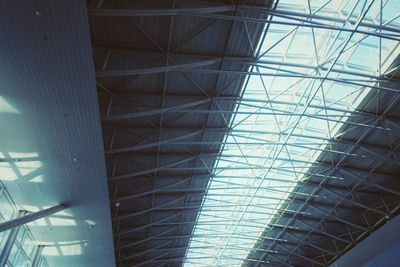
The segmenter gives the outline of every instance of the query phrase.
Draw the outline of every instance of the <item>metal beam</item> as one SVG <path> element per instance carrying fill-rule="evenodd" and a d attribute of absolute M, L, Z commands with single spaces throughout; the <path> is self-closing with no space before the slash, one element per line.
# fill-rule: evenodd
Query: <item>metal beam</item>
<path fill-rule="evenodd" d="M 112 70 L 96 71 L 96 77 L 105 77 L 126 76 L 130 76 L 137 75 L 161 73 L 165 72 L 174 71 L 181 71 L 185 69 L 189 69 L 194 68 L 211 65 L 217 63 L 221 61 L 218 57 L 217 59 L 213 59 L 184 64 L 170 65 L 168 66 L 154 67 L 139 69 L 116 70 Z"/>
<path fill-rule="evenodd" d="M 278 243 L 276 243 L 277 246 L 282 248 L 286 250 L 291 254 L 295 255 L 307 261 L 315 264 L 319 266 L 326 266 L 326 265 L 320 262 L 314 260 L 299 253 L 293 250 L 281 245 Z"/>
<path fill-rule="evenodd" d="M 137 216 L 150 212 L 154 210 L 158 210 L 162 208 L 175 203 L 179 201 L 183 200 L 183 196 L 181 196 L 177 198 L 159 205 L 158 206 L 154 206 L 150 208 L 130 213 L 113 219 L 113 221 L 118 221 L 123 220 Z"/>
<path fill-rule="evenodd" d="M 161 235 L 163 235 L 170 232 L 175 230 L 177 229 L 175 225 L 174 227 L 168 229 L 164 231 L 152 236 L 145 239 L 143 239 L 136 241 L 124 244 L 119 246 L 117 249 L 124 249 L 130 247 L 132 247 L 147 241 L 155 239 L 164 239 L 166 238 Z M 167 239 L 171 239 L 174 237 L 168 236 Z"/>
<path fill-rule="evenodd" d="M 173 188 L 181 184 L 191 181 L 191 178 L 187 178 L 185 179 L 179 180 L 176 182 L 169 184 L 165 185 L 161 187 L 156 188 L 150 191 L 141 192 L 135 193 L 131 195 L 124 196 L 120 196 L 115 198 L 110 199 L 110 202 L 114 203 L 129 200 L 145 196 L 151 194 L 168 189 Z"/>
<path fill-rule="evenodd" d="M 246 97 L 246 98 L 233 95 L 219 95 L 212 98 L 197 95 L 185 94 L 173 94 L 172 93 L 163 97 L 171 101 L 176 100 L 188 102 L 196 105 L 198 101 L 211 102 L 215 103 L 224 102 L 240 103 L 241 105 L 264 109 L 270 109 L 266 104 L 280 105 L 291 106 L 296 107 L 294 106 L 302 107 L 304 104 L 291 101 L 273 100 L 266 100 Z M 352 110 L 346 109 L 315 104 L 311 104 L 307 107 L 330 111 L 335 111 L 366 117 L 373 119 L 377 119 L 379 117 L 385 119 L 385 121 L 392 122 L 393 127 L 397 127 L 400 122 L 399 118 L 395 117 L 395 116 L 378 114 L 373 112 L 360 110 Z M 114 97 L 119 97 L 124 99 L 129 98 L 142 99 L 151 99 L 162 97 L 158 94 L 143 92 L 131 89 L 136 92 L 135 93 L 123 91 L 111 92 Z M 373 87 L 381 91 L 398 92 L 400 90 L 378 86 Z M 126 128 L 130 126 L 118 126 L 118 124 L 107 123 L 107 121 L 103 121 L 107 127 Z M 157 112 L 162 112 L 162 109 L 157 109 Z M 218 127 L 220 128 L 215 128 L 216 130 L 225 128 Z"/>
<path fill-rule="evenodd" d="M 293 19 L 302 18 L 310 20 L 310 22 L 318 20 L 332 22 L 336 22 L 340 24 L 345 24 L 349 21 L 352 25 L 357 21 L 352 18 L 344 18 L 320 15 L 320 14 L 305 13 L 288 10 L 283 8 L 273 9 L 264 6 L 246 5 L 238 5 L 237 7 L 233 5 L 221 5 L 214 7 L 206 7 L 186 8 L 182 7 L 178 8 L 150 9 L 88 9 L 89 16 L 127 16 L 131 17 L 142 16 L 174 16 L 181 15 L 204 14 L 208 14 L 232 11 L 236 8 L 248 11 L 252 11 L 259 15 L 285 16 L 285 18 Z M 400 33 L 400 29 L 393 27 L 376 23 L 365 22 L 361 22 L 359 26 L 370 28 L 381 31 L 386 31 Z"/>
<path fill-rule="evenodd" d="M 296 63 L 294 59 L 288 59 L 284 62 L 278 60 L 254 59 L 244 56 L 226 56 L 223 60 L 228 62 L 243 65 L 243 67 L 248 66 L 257 66 L 261 68 L 265 68 L 269 66 L 279 66 L 281 71 L 286 70 L 280 66 L 300 68 L 306 70 L 323 71 L 327 71 L 327 66 L 318 66 Z M 133 55 L 137 57 L 149 58 L 165 58 L 167 54 L 152 51 L 150 50 L 138 50 L 132 47 L 132 43 L 118 43 L 106 41 L 98 41 L 94 40 L 94 47 L 104 48 L 108 51 L 112 51 L 125 54 L 126 55 Z M 168 55 L 168 57 L 180 59 L 214 59 L 218 58 L 218 55 L 207 54 L 185 53 L 178 52 L 180 53 L 172 53 Z M 330 71 L 332 72 L 373 79 L 380 79 L 381 77 L 373 75 L 369 72 L 362 72 L 349 70 L 345 70 L 338 68 L 334 68 Z"/>
<path fill-rule="evenodd" d="M 150 116 L 162 114 L 166 112 L 177 112 L 180 110 L 187 108 L 193 108 L 195 107 L 211 101 L 210 99 L 200 99 L 200 100 L 192 102 L 174 106 L 166 107 L 159 109 L 153 109 L 145 111 L 136 112 L 119 114 L 115 115 L 107 115 L 109 116 L 102 117 L 102 121 L 111 121 L 127 119 L 138 118 L 138 117 L 142 118 L 146 116 Z"/>
<path fill-rule="evenodd" d="M 236 9 L 236 5 L 219 5 L 221 6 L 209 7 L 182 8 L 176 8 L 154 9 L 108 9 L 92 8 L 88 9 L 88 15 L 91 16 L 118 16 L 116 17 L 122 16 L 131 17 L 154 16 L 172 16 L 189 13 L 193 14 L 197 14 L 218 13 L 223 12 L 232 11 Z"/>
<path fill-rule="evenodd" d="M 300 18 L 310 16 L 310 14 L 292 13 L 291 16 L 285 16 L 286 21 L 266 18 L 239 16 L 220 14 L 213 14 L 213 12 L 194 12 L 172 11 L 175 9 L 158 9 L 153 12 L 153 14 L 161 14 L 165 16 L 179 15 L 190 16 L 194 16 L 222 20 L 246 22 L 261 24 L 273 24 L 290 26 L 312 28 L 354 33 L 358 33 L 366 35 L 374 36 L 386 39 L 398 41 L 400 39 L 399 30 L 393 27 L 380 26 L 369 23 L 366 26 L 362 23 L 358 23 L 359 26 L 371 27 L 375 30 L 379 29 L 381 31 L 371 31 L 359 29 L 358 27 L 350 27 L 340 26 L 340 24 L 328 24 L 332 21 L 337 20 L 337 18 L 324 17 L 329 21 L 325 24 L 322 22 L 315 22 L 315 20 L 303 20 Z M 138 14 L 152 14 L 146 10 L 124 9 L 104 9 L 100 10 L 93 10 L 89 11 L 89 15 L 104 16 L 144 16 Z M 271 10 L 270 8 L 264 9 L 258 8 L 257 10 L 259 14 L 264 12 L 264 16 L 268 15 Z M 274 16 L 287 15 L 285 11 L 280 11 L 285 14 L 279 14 L 280 10 L 275 10 Z M 357 22 L 353 21 L 353 25 Z M 163 10 L 167 12 L 162 13 Z"/>
<path fill-rule="evenodd" d="M 195 156 L 191 156 L 193 157 L 186 158 L 161 166 L 145 170 L 118 175 L 112 176 L 109 177 L 109 180 L 112 181 L 125 179 L 139 176 L 152 173 L 157 171 L 157 172 L 161 170 L 170 169 L 178 165 L 194 160 L 197 157 Z"/>
<path fill-rule="evenodd" d="M 34 259 L 33 259 L 31 267 L 39 267 L 40 259 L 41 258 L 44 247 L 43 245 L 39 245 L 37 248 Z"/>
<path fill-rule="evenodd" d="M 158 141 L 146 143 L 144 144 L 137 144 L 133 146 L 117 148 L 111 149 L 106 151 L 106 153 L 114 154 L 115 153 L 120 153 L 136 151 L 145 149 L 158 146 L 158 145 L 165 144 L 172 142 L 176 142 L 177 141 L 195 136 L 201 133 L 201 131 L 194 131 L 196 132 L 192 132 L 174 137 Z"/>
<path fill-rule="evenodd" d="M 161 244 L 148 249 L 137 253 L 132 253 L 132 255 L 130 255 L 126 256 L 118 259 L 121 261 L 125 261 L 133 258 L 138 257 L 142 255 L 145 255 L 150 252 L 157 251 L 157 252 L 161 250 L 160 248 L 161 248 L 167 244 L 168 244 L 173 240 L 169 240 Z"/>
<path fill-rule="evenodd" d="M 364 169 L 360 169 L 352 166 L 341 166 L 337 168 L 346 176 L 337 176 L 325 174 L 325 173 L 329 172 L 330 168 L 335 166 L 334 164 L 327 162 L 317 162 L 317 164 L 309 168 L 309 171 L 305 172 L 300 170 L 305 167 L 302 166 L 296 167 L 292 167 L 278 166 L 280 167 L 256 166 L 243 163 L 239 166 L 223 167 L 216 167 L 213 169 L 217 171 L 232 170 L 244 170 L 255 169 L 262 170 L 267 169 L 276 170 L 282 172 L 289 173 L 293 172 L 299 174 L 303 174 L 307 177 L 322 177 L 331 178 L 337 180 L 349 179 L 348 175 L 353 178 L 358 182 L 369 185 L 374 186 L 382 190 L 387 191 L 396 195 L 400 195 L 400 193 L 394 190 L 365 179 L 358 176 L 368 174 L 368 170 Z M 166 167 L 162 170 L 175 171 L 203 171 L 209 171 L 210 167 L 205 166 L 201 167 Z M 397 176 L 386 174 L 387 173 L 374 172 L 375 177 L 378 177 L 396 179 Z M 136 177 L 140 176 L 142 172 L 137 172 L 129 174 L 122 174 L 121 177 L 126 178 L 132 177 Z M 265 176 L 265 180 L 273 180 L 290 182 L 292 183 L 296 181 L 292 180 L 287 180 Z M 151 170 L 142 171 L 146 173 L 151 172 L 152 168 Z M 232 175 L 233 179 L 238 176 Z M 323 167 L 326 169 L 319 169 Z M 216 176 L 217 178 L 220 176 Z"/>
<path fill-rule="evenodd" d="M 347 240 L 337 236 L 331 234 L 321 230 L 313 226 L 308 224 L 301 220 L 297 220 L 297 221 L 302 223 L 307 226 L 312 228 L 313 229 L 307 230 L 302 228 L 285 225 L 281 225 L 273 223 L 269 224 L 269 225 L 272 229 L 273 227 L 280 228 L 286 230 L 296 231 L 306 233 L 317 234 L 327 236 L 338 241 L 340 241 L 347 244 L 351 244 L 351 242 Z"/>
<path fill-rule="evenodd" d="M 129 229 L 122 231 L 120 231 L 114 234 L 114 237 L 118 237 L 136 232 L 140 230 L 143 230 L 148 228 L 154 225 L 156 225 L 164 222 L 179 215 L 181 213 L 179 212 L 176 213 L 172 215 L 161 219 L 152 223 L 143 225 L 137 226 L 133 228 L 130 227 Z"/>
<path fill-rule="evenodd" d="M 153 262 L 156 262 L 156 260 L 163 257 L 168 255 L 170 253 L 166 252 L 168 253 L 165 253 L 161 255 L 154 257 L 152 259 L 144 261 L 134 265 L 136 267 L 144 266 Z"/>
<path fill-rule="evenodd" d="M 65 209 L 67 206 L 63 204 L 62 204 L 36 212 L 25 215 L 12 220 L 1 223 L 0 224 L 0 232 L 1 232 L 20 226 L 28 223 L 34 221 L 61 211 Z"/>
<path fill-rule="evenodd" d="M 207 101 L 198 101 L 193 103 L 189 103 L 178 106 L 166 107 L 161 109 L 118 114 L 116 115 L 111 115 L 103 118 L 103 120 L 119 120 L 135 118 L 143 118 L 146 116 L 151 116 L 161 114 L 168 113 L 175 114 L 173 113 L 194 114 L 214 114 L 224 116 L 235 114 L 244 115 L 252 115 L 256 113 L 253 111 L 240 111 L 224 110 L 202 109 L 183 109 L 185 105 L 194 107 L 211 101 L 205 100 Z M 266 111 L 258 111 L 257 114 L 259 116 L 278 116 L 299 117 L 316 119 L 325 121 L 332 122 L 340 123 L 346 125 L 354 125 L 352 126 L 371 128 L 383 130 L 391 130 L 388 128 L 377 126 L 371 126 L 366 123 L 362 123 L 349 121 L 343 121 L 342 118 L 349 118 L 354 117 L 360 115 L 352 114 L 332 114 L 330 115 L 314 113 L 303 113 L 305 114 L 291 112 L 275 109 L 269 109 Z M 266 109 L 261 107 L 253 107 L 259 109 Z"/>
<path fill-rule="evenodd" d="M 213 103 L 224 102 L 240 103 L 243 106 L 247 106 L 262 110 L 274 110 L 265 104 L 281 105 L 297 107 L 302 107 L 304 104 L 291 101 L 273 100 L 265 100 L 247 97 L 245 98 L 232 95 L 219 95 L 212 98 L 202 96 L 186 94 L 169 94 L 163 97 L 171 101 L 188 102 L 182 105 L 188 105 L 195 106 L 202 103 L 213 102 Z M 323 110 L 332 111 L 336 111 L 347 114 L 363 116 L 366 116 L 370 118 L 376 118 L 380 115 L 369 112 L 358 110 L 353 110 L 335 107 L 326 106 L 315 104 L 311 104 L 307 107 Z M 150 99 L 161 98 L 159 94 L 139 92 L 134 93 L 121 91 L 122 92 L 114 92 L 110 93 L 117 99 L 120 98 L 125 100 L 126 98 L 145 99 L 143 100 Z M 152 115 L 164 112 L 176 110 L 182 110 L 181 105 L 164 108 L 164 109 L 153 108 L 150 110 L 136 113 L 139 115 L 131 115 L 137 117 L 142 116 L 147 114 Z M 221 113 L 236 112 L 231 110 L 221 111 L 216 109 L 213 111 L 218 111 Z M 204 112 L 200 110 L 193 110 L 193 112 Z M 390 118 L 390 116 L 385 116 L 385 118 Z M 396 118 L 392 118 L 395 120 L 400 121 Z M 153 113 L 146 113 L 148 112 L 155 112 Z M 119 104 L 113 104 L 117 106 Z"/>

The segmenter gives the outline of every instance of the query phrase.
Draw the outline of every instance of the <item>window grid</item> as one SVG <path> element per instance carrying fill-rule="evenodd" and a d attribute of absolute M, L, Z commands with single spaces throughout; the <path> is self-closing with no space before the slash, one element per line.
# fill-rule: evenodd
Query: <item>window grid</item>
<path fill-rule="evenodd" d="M 30 266 L 35 256 L 36 251 L 37 247 L 35 244 L 33 237 L 27 226 L 23 224 L 20 228 L 12 249 L 8 258 L 6 266 L 9 267 L 25 267 Z M 8 221 L 16 217 L 17 212 L 18 214 L 18 209 L 13 202 L 11 197 L 6 189 L 2 183 L 0 183 L 0 222 Z M 9 231 L 0 232 L 0 250 L 3 249 L 8 237 L 11 230 L 7 230 Z M 44 257 L 42 255 L 39 262 L 39 267 L 49 267 Z"/>

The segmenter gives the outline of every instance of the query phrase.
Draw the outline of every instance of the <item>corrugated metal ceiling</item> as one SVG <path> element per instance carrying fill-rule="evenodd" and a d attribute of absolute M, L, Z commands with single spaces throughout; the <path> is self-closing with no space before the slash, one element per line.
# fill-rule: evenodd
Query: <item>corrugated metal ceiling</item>
<path fill-rule="evenodd" d="M 28 224 L 36 245 L 44 245 L 43 255 L 50 266 L 64 267 L 115 266 L 107 185 L 97 98 L 88 24 L 85 4 L 79 1 L 64 2 L 44 1 L 37 2 L 29 1 L 23 3 L 11 0 L 0 2 L 0 7 L 4 14 L 0 19 L 0 29 L 2 36 L 0 40 L 0 83 L 1 159 L 0 171 L 2 181 L 18 209 L 33 212 L 60 204 L 66 204 L 67 208 L 63 211 Z M 14 261 L 26 267 L 31 264 L 21 257 Z M 15 244 L 11 255 L 23 253 Z M 2 213 L 8 208 L 1 203 Z M 21 230 L 18 239 L 23 239 Z M 26 246 L 33 245 L 25 242 Z"/>
<path fill-rule="evenodd" d="M 179 71 L 199 67 L 209 70 L 227 69 L 245 71 L 248 66 L 228 61 L 225 57 L 239 58 L 243 61 L 250 61 L 253 55 L 252 51 L 261 35 L 263 24 L 250 24 L 245 27 L 244 23 L 191 16 L 127 16 L 119 14 L 111 14 L 109 10 L 150 10 L 181 8 L 196 8 L 196 13 L 205 8 L 226 7 L 221 13 L 233 16 L 243 15 L 230 1 L 103 1 L 100 8 L 89 5 L 90 24 L 94 55 L 108 171 L 114 238 L 118 266 L 160 266 L 160 262 L 150 263 L 155 260 L 163 260 L 163 264 L 178 265 L 183 259 L 212 169 L 221 148 L 221 143 L 227 130 L 231 116 L 207 113 L 192 114 L 186 113 L 166 113 L 172 110 L 233 110 L 241 90 L 244 76 L 200 73 L 187 73 Z M 246 1 L 250 5 L 268 6 L 270 1 Z M 244 15 L 259 18 L 265 16 L 248 11 Z M 219 11 L 205 9 L 204 12 L 214 13 Z M 217 101 L 220 96 L 226 101 Z"/>
<path fill-rule="evenodd" d="M 240 96 L 248 66 L 245 62 L 264 64 L 271 63 L 252 61 L 264 24 L 268 9 L 257 8 L 272 5 L 267 1 L 246 1 L 244 9 L 223 1 L 96 1 L 88 3 L 93 48 L 107 162 L 117 264 L 121 266 L 178 266 L 182 264 L 214 165 L 223 145 L 224 136 L 228 132 L 232 113 L 219 111 L 232 111 Z M 394 179 L 397 175 L 397 155 L 392 153 L 397 149 L 399 137 L 395 131 L 382 135 L 381 128 L 398 127 L 397 100 L 397 84 L 385 82 L 384 87 L 392 87 L 393 91 L 372 91 L 359 107 L 358 113 L 340 129 L 340 139 L 331 140 L 329 150 L 324 151 L 306 174 L 307 178 L 297 185 L 246 259 L 243 265 L 326 266 L 398 212 L 399 191 Z M 293 11 L 271 10 L 273 14 L 283 17 L 290 16 L 303 23 L 307 17 Z M 330 26 L 335 30 L 348 32 L 350 28 Z M 375 29 L 376 25 L 361 22 L 361 26 Z M 347 70 L 332 68 L 333 73 L 346 73 Z M 311 27 L 326 27 L 315 23 Z M 354 32 L 363 33 L 357 27 Z M 396 38 L 387 34 L 384 38 Z M 322 16 L 317 19 L 328 20 Z"/>

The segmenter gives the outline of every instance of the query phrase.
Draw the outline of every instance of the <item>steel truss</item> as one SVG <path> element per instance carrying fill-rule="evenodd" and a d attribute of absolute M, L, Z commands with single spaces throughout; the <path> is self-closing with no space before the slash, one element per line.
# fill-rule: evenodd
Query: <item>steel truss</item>
<path fill-rule="evenodd" d="M 393 140 L 393 132 L 398 130 L 399 119 L 390 112 L 398 104 L 400 97 L 397 78 L 384 73 L 399 51 L 400 29 L 397 16 L 382 17 L 383 11 L 388 12 L 390 1 L 367 1 L 345 0 L 340 6 L 329 0 L 318 6 L 310 2 L 276 5 L 272 8 L 247 5 L 225 5 L 193 8 L 179 5 L 168 8 L 126 9 L 99 7 L 88 9 L 89 17 L 140 18 L 169 17 L 168 43 L 160 43 L 137 22 L 133 23 L 154 43 L 154 49 L 139 49 L 134 43 L 93 40 L 93 47 L 107 51 L 101 69 L 96 70 L 99 92 L 104 96 L 106 109 L 102 117 L 103 127 L 113 132 L 106 144 L 106 156 L 114 162 L 109 179 L 116 191 L 111 197 L 111 203 L 120 205 L 150 196 L 151 206 L 124 211 L 117 208 L 113 218 L 119 263 L 134 262 L 136 266 L 167 265 L 172 262 L 184 262 L 186 266 L 200 265 L 215 266 L 272 264 L 290 266 L 300 263 L 312 266 L 326 266 L 396 213 L 400 189 L 384 183 L 397 176 L 383 171 L 381 166 L 398 166 L 398 146 L 396 142 L 373 142 L 372 136 L 377 134 Z M 236 23 L 243 27 L 254 56 L 235 56 L 225 54 L 191 53 L 179 51 L 181 47 L 213 25 L 222 21 L 230 23 L 230 31 Z M 163 74 L 162 93 L 150 93 L 140 88 L 110 88 L 105 81 L 111 78 L 137 79 L 141 76 Z M 203 87 L 195 80 L 196 75 L 207 75 L 219 81 L 229 76 L 233 83 L 239 79 L 248 79 L 241 95 Z M 208 20 L 206 24 L 190 34 L 182 43 L 172 46 L 172 36 L 178 18 L 191 16 Z M 188 79 L 199 92 L 193 93 L 169 94 L 168 79 L 178 73 Z M 118 188 L 149 177 L 163 181 L 171 179 L 170 183 L 121 194 Z M 126 58 L 135 57 L 152 62 L 145 66 L 116 69 L 109 63 L 121 55 Z M 363 98 L 374 94 L 392 96 L 389 101 L 373 109 L 363 109 Z M 257 45 L 251 41 L 249 25 L 266 25 L 264 42 Z M 202 126 L 177 126 L 181 119 L 206 116 Z M 117 171 L 118 161 L 131 160 L 137 167 L 123 172 Z M 370 50 L 376 51 L 376 66 L 359 59 Z M 150 214 L 149 223 L 130 226 L 131 221 Z M 191 187 L 193 182 L 212 177 L 206 187 Z M 135 159 L 152 157 L 155 149 L 155 165 L 148 165 Z M 191 234 L 176 235 L 187 225 L 196 226 Z M 135 143 L 117 142 L 124 135 L 135 136 Z M 211 128 L 208 124 L 217 116 L 224 124 Z M 225 134 L 224 140 L 209 140 L 210 134 Z M 166 146 L 181 148 L 184 152 L 163 152 Z M 362 168 L 352 163 L 358 160 L 368 162 L 369 166 Z M 179 239 L 190 239 L 190 246 L 179 245 Z M 310 47 L 305 48 L 298 44 L 308 38 Z M 123 237 L 136 235 L 137 239 L 121 242 Z M 186 250 L 186 257 L 176 257 L 176 252 Z M 188 221 L 184 219 L 187 214 L 199 214 Z M 161 196 L 169 196 L 161 205 L 157 200 Z M 376 202 L 365 202 L 364 196 L 372 197 Z M 350 216 L 351 212 L 359 214 L 364 220 Z M 329 225 L 334 225 L 342 232 L 333 232 Z M 134 108 L 124 109 L 128 102 L 133 103 Z M 176 181 L 175 176 L 182 173 L 183 178 Z M 140 236 L 140 231 L 146 231 L 146 237 Z M 162 212 L 165 216 L 153 219 Z M 142 125 L 134 125 L 139 119 Z"/>

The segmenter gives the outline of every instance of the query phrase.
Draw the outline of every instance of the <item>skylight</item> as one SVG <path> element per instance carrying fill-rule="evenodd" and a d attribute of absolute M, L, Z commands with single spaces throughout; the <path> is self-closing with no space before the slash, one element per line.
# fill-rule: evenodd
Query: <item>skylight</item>
<path fill-rule="evenodd" d="M 185 266 L 241 266 L 270 221 L 277 213 L 285 199 L 324 149 L 329 149 L 329 143 L 339 137 L 338 131 L 348 118 L 357 115 L 356 108 L 370 90 L 378 90 L 374 86 L 389 65 L 398 54 L 399 24 L 400 1 L 396 0 L 382 1 L 332 0 L 280 0 L 270 23 L 265 27 L 266 39 L 259 45 L 258 58 L 252 66 L 244 90 L 243 97 L 237 107 L 222 153 L 216 166 L 195 227 L 185 259 Z M 360 123 L 356 127 L 370 127 Z"/>

